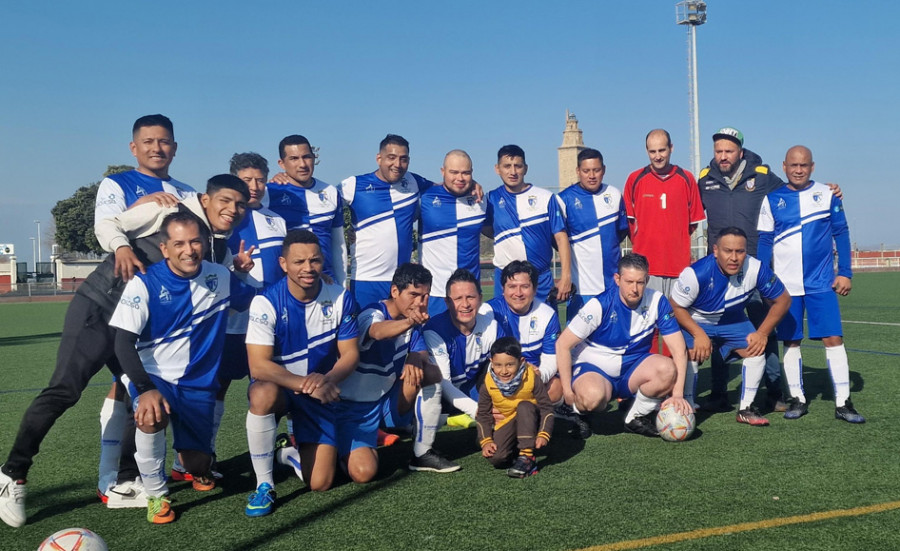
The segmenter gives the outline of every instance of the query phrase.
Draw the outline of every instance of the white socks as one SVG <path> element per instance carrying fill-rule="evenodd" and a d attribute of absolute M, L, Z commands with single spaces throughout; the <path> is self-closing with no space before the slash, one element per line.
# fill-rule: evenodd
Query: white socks
<path fill-rule="evenodd" d="M 845 348 L 842 344 L 838 346 L 825 348 L 826 359 L 831 375 L 834 387 L 836 407 L 842 407 L 850 396 L 849 365 Z"/>
<path fill-rule="evenodd" d="M 801 403 L 806 403 L 806 399 L 803 391 L 802 368 L 802 359 L 799 345 L 796 347 L 785 346 L 783 355 L 784 371 L 788 386 L 790 397 L 799 399 Z"/>
<path fill-rule="evenodd" d="M 99 466 L 98 489 L 105 494 L 109 488 L 115 486 L 122 446 L 121 441 L 127 422 L 128 410 L 125 403 L 106 397 L 103 403 L 100 414 L 100 423 L 101 429 L 100 436 L 101 444 Z"/>
<path fill-rule="evenodd" d="M 691 360 L 687 361 L 686 373 L 683 392 L 684 398 L 692 407 L 696 408 L 697 406 L 695 399 L 695 392 L 698 373 L 698 364 Z"/>
<path fill-rule="evenodd" d="M 742 374 L 741 393 L 739 410 L 743 410 L 750 407 L 756 395 L 766 367 L 766 360 L 764 355 L 752 357 L 744 358 L 742 364 Z"/>
<path fill-rule="evenodd" d="M 246 427 L 251 463 L 257 478 L 257 487 L 263 483 L 268 483 L 274 487 L 273 470 L 274 451 L 277 426 L 275 415 L 271 414 L 261 416 L 253 414 L 248 411 L 246 419 Z"/>
<path fill-rule="evenodd" d="M 135 436 L 135 443 L 136 449 L 135 458 L 147 495 L 153 497 L 159 497 L 168 493 L 166 482 L 166 473 L 164 468 L 167 444 L 165 429 L 149 435 L 137 429 Z"/>
<path fill-rule="evenodd" d="M 414 455 L 419 458 L 432 448 L 436 433 L 439 427 L 441 411 L 441 387 L 439 383 L 425 386 L 419 391 L 415 401 L 416 433 L 413 448 Z"/>
<path fill-rule="evenodd" d="M 629 410 L 624 421 L 626 424 L 632 421 L 635 417 L 648 415 L 657 409 L 662 401 L 662 399 L 647 397 L 638 389 L 633 406 Z"/>

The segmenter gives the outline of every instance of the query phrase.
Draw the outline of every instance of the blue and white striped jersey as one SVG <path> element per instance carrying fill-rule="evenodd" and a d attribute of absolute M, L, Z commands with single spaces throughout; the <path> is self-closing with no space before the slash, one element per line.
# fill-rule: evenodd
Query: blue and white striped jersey
<path fill-rule="evenodd" d="M 287 278 L 283 278 L 254 298 L 251 304 L 246 344 L 273 346 L 272 360 L 296 375 L 305 376 L 311 373 L 328 373 L 333 367 L 337 359 L 337 342 L 358 338 L 358 333 L 356 305 L 351 295 L 339 285 L 323 283 L 316 300 L 305 303 L 296 299 L 289 291 Z"/>
<path fill-rule="evenodd" d="M 497 339 L 505 335 L 499 323 L 494 317 L 492 312 L 477 314 L 475 327 L 469 335 L 464 335 L 453 325 L 449 311 L 429 319 L 424 328 L 424 336 L 431 360 L 439 367 L 444 379 L 449 381 L 456 387 L 468 393 L 476 386 L 480 366 L 490 358 L 490 348 Z"/>
<path fill-rule="evenodd" d="M 836 246 L 838 257 L 838 275 L 852 277 L 849 229 L 841 200 L 834 196 L 826 185 L 812 181 L 808 187 L 797 192 L 786 185 L 766 196 L 761 206 L 758 227 L 760 234 L 758 249 L 759 260 L 765 264 L 772 262 L 774 270 L 792 296 L 834 291 L 832 287 L 835 277 L 833 251 Z"/>
<path fill-rule="evenodd" d="M 411 352 L 424 352 L 426 348 L 420 327 L 415 327 L 392 339 L 374 340 L 369 335 L 369 330 L 372 324 L 393 319 L 390 315 L 384 302 L 379 302 L 364 310 L 359 316 L 360 350 L 360 360 L 357 369 L 341 383 L 341 399 L 360 402 L 369 402 L 378 400 L 388 393 L 403 371 L 403 367 L 407 356 Z"/>
<path fill-rule="evenodd" d="M 662 335 L 677 333 L 680 329 L 668 300 L 663 294 L 649 288 L 645 289 L 641 302 L 633 310 L 621 301 L 618 286 L 613 285 L 603 293 L 589 300 L 567 327 L 576 336 L 584 341 L 573 349 L 573 363 L 588 363 L 600 367 L 611 376 L 620 376 L 622 364 L 633 357 L 649 353 L 654 331 L 657 327 Z"/>
<path fill-rule="evenodd" d="M 519 315 L 510 308 L 504 297 L 500 296 L 492 299 L 482 305 L 481 312 L 486 313 L 491 312 L 503 328 L 503 332 L 516 338 L 522 346 L 522 355 L 529 362 L 539 367 L 542 380 L 546 382 L 557 372 L 555 350 L 557 340 L 561 331 L 558 315 L 555 309 L 537 299 L 533 301 L 531 307 L 527 313 Z"/>
<path fill-rule="evenodd" d="M 324 260 L 323 272 L 342 285 L 346 277 L 346 247 L 343 230 L 343 207 L 337 188 L 322 181 L 314 178 L 313 185 L 309 188 L 292 185 L 268 184 L 263 202 L 268 209 L 282 217 L 288 230 L 297 229 L 309 229 L 318 237 Z"/>
<path fill-rule="evenodd" d="M 572 280 L 580 295 L 596 295 L 603 292 L 607 287 L 614 285 L 613 276 L 617 270 L 617 263 L 621 255 L 620 242 L 628 232 L 628 221 L 621 192 L 616 188 L 604 183 L 596 193 L 591 193 L 577 184 L 569 187 L 557 194 L 572 250 Z"/>
<path fill-rule="evenodd" d="M 475 275 L 476 279 L 480 279 L 480 240 L 481 230 L 486 218 L 486 206 L 484 202 L 477 203 L 474 196 L 468 195 L 460 197 L 453 194 L 442 185 L 434 185 L 423 193 L 420 202 L 419 233 L 419 262 L 430 271 L 433 277 L 431 296 L 443 298 L 446 294 L 446 283 L 453 272 L 458 268 L 465 268 Z"/>
<path fill-rule="evenodd" d="M 264 288 L 276 282 L 283 277 L 284 273 L 279 263 L 282 242 L 286 233 L 285 220 L 266 208 L 248 209 L 239 226 L 234 229 L 228 240 L 228 246 L 233 255 L 237 255 L 242 239 L 246 250 L 252 246 L 256 247 L 252 254 L 254 265 L 245 281 L 256 288 Z M 232 309 L 230 313 L 227 333 L 232 334 L 245 334 L 247 330 L 249 311 L 237 311 Z"/>
<path fill-rule="evenodd" d="M 785 290 L 784 286 L 774 273 L 757 259 L 747 255 L 740 273 L 730 277 L 724 274 L 717 264 L 715 256 L 711 254 L 684 269 L 673 287 L 671 300 L 689 311 L 696 322 L 709 325 L 728 324 L 749 321 L 745 311 L 745 304 L 749 299 L 754 289 L 758 289 L 761 296 L 771 300 L 778 298 Z"/>
<path fill-rule="evenodd" d="M 228 307 L 246 309 L 257 290 L 244 284 L 224 266 L 203 261 L 200 272 L 192 278 L 181 277 L 172 272 L 165 260 L 150 266 L 145 274 L 139 274 L 128 282 L 110 321 L 110 325 L 138 335 L 137 350 L 145 371 L 170 383 L 191 388 L 217 388 L 216 377 L 224 344 Z"/>
<path fill-rule="evenodd" d="M 94 218 L 95 229 L 98 221 L 115 216 L 123 212 L 143 196 L 158 192 L 167 192 L 177 197 L 181 200 L 187 197 L 196 195 L 196 191 L 190 186 L 174 179 L 165 180 L 153 177 L 134 170 L 111 175 L 103 179 L 99 185 L 95 205 Z"/>
<path fill-rule="evenodd" d="M 566 230 L 558 202 L 550 191 L 529 184 L 527 189 L 514 195 L 503 186 L 490 191 L 488 195 L 487 222 L 492 225 L 494 236 L 494 265 L 501 269 L 514 260 L 528 260 L 541 274 L 551 267 L 553 252 L 554 234 Z"/>

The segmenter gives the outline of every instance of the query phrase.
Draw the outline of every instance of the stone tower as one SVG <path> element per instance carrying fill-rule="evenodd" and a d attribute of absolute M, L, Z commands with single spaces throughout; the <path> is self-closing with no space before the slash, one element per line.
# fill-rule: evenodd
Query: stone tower
<path fill-rule="evenodd" d="M 577 157 L 580 152 L 586 148 L 584 144 L 582 131 L 578 126 L 578 121 L 574 114 L 566 110 L 566 125 L 563 134 L 563 140 L 562 144 L 558 149 L 559 171 L 559 189 L 562 190 L 578 181 L 577 170 Z"/>

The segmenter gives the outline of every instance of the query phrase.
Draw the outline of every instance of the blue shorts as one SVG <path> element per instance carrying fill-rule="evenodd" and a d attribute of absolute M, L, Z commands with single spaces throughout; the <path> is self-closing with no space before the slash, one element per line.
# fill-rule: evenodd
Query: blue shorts
<path fill-rule="evenodd" d="M 225 342 L 218 373 L 218 381 L 224 381 L 239 380 L 249 376 L 249 365 L 247 351 L 245 342 L 246 338 L 246 334 L 226 334 Z"/>
<path fill-rule="evenodd" d="M 357 303 L 360 311 L 369 305 L 390 297 L 391 281 L 359 281 L 351 279 L 349 289 Z"/>
<path fill-rule="evenodd" d="M 587 363 L 580 363 L 573 365 L 573 372 L 572 383 L 574 384 L 578 377 L 586 373 L 598 373 L 610 382 L 613 388 L 613 395 L 609 398 L 621 398 L 625 399 L 633 397 L 634 393 L 629 389 L 629 381 L 633 373 L 642 362 L 653 354 L 647 353 L 624 358 L 620 376 L 616 377 L 612 376 L 607 373 L 600 367 Z"/>
<path fill-rule="evenodd" d="M 173 448 L 179 451 L 194 450 L 212 455 L 211 443 L 213 434 L 213 427 L 216 389 L 204 389 L 188 388 L 173 384 L 153 375 L 149 375 L 156 388 L 170 405 L 169 425 L 172 429 L 174 443 Z M 129 381 L 128 390 L 133 400 L 133 407 L 136 412 L 139 405 L 139 398 L 136 387 Z"/>
<path fill-rule="evenodd" d="M 447 311 L 447 305 L 444 297 L 429 296 L 428 313 L 430 317 L 434 317 L 446 311 Z"/>
<path fill-rule="evenodd" d="M 282 389 L 292 418 L 295 438 L 298 444 L 324 444 L 337 447 L 338 442 L 337 417 L 335 403 L 324 404 L 304 394 L 295 394 L 292 390 Z"/>
<path fill-rule="evenodd" d="M 546 302 L 549 294 L 554 285 L 554 281 L 552 271 L 548 269 L 538 274 L 538 284 L 536 292 L 536 298 Z M 502 269 L 495 267 L 494 274 L 494 297 L 502 296 L 503 292 L 502 279 Z"/>
<path fill-rule="evenodd" d="M 698 324 L 704 331 L 710 339 L 714 347 L 718 349 L 723 359 L 727 360 L 734 350 L 743 349 L 748 347 L 747 336 L 757 330 L 753 326 L 748 319 L 747 321 L 720 325 L 713 325 L 700 323 Z M 681 330 L 688 349 L 693 348 L 694 344 L 693 336 L 685 330 Z"/>
<path fill-rule="evenodd" d="M 798 341 L 803 339 L 803 325 L 804 309 L 807 314 L 808 335 L 810 339 L 818 340 L 827 337 L 843 336 L 839 305 L 836 292 L 825 292 L 799 296 L 793 296 L 790 308 L 788 312 L 778 325 L 777 332 L 778 339 L 784 341 Z"/>
<path fill-rule="evenodd" d="M 338 433 L 338 449 L 340 457 L 345 457 L 352 451 L 360 447 L 377 448 L 377 431 L 380 426 L 393 427 L 404 427 L 410 425 L 413 420 L 414 407 L 404 414 L 399 413 L 399 395 L 402 382 L 398 380 L 386 395 L 377 401 L 365 402 L 341 401 L 336 403 Z"/>

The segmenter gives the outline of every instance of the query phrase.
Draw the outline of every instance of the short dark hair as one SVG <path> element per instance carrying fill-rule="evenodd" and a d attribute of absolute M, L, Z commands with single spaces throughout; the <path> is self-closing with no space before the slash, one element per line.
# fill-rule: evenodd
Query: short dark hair
<path fill-rule="evenodd" d="M 497 339 L 492 345 L 490 349 L 490 353 L 491 357 L 498 354 L 506 354 L 520 360 L 522 356 L 522 349 L 521 345 L 515 337 L 505 336 Z"/>
<path fill-rule="evenodd" d="M 456 283 L 472 283 L 475 285 L 479 295 L 482 295 L 482 291 L 480 281 L 476 278 L 472 272 L 464 268 L 458 268 L 452 273 L 445 286 L 445 292 L 448 297 L 449 295 L 451 286 Z"/>
<path fill-rule="evenodd" d="M 298 134 L 294 134 L 284 137 L 279 143 L 278 150 L 280 159 L 284 159 L 286 146 L 297 145 L 306 145 L 312 150 L 313 149 L 308 139 L 304 136 Z"/>
<path fill-rule="evenodd" d="M 159 231 L 163 241 L 168 241 L 170 238 L 169 229 L 172 224 L 197 224 L 200 235 L 207 244 L 210 238 L 210 231 L 206 223 L 190 211 L 180 210 L 175 212 L 171 213 L 164 217 Z"/>
<path fill-rule="evenodd" d="M 235 153 L 230 160 L 230 173 L 236 177 L 239 171 L 247 169 L 257 169 L 261 171 L 267 179 L 269 171 L 267 160 L 259 154 L 254 152 L 248 152 L 244 153 Z"/>
<path fill-rule="evenodd" d="M 161 114 L 153 114 L 151 115 L 146 115 L 138 118 L 133 125 L 132 133 L 136 134 L 140 128 L 154 126 L 160 126 L 166 129 L 171 135 L 174 140 L 174 131 L 173 124 L 169 118 Z"/>
<path fill-rule="evenodd" d="M 305 229 L 292 229 L 287 232 L 284 239 L 283 238 L 281 256 L 285 258 L 292 244 L 313 244 L 319 247 L 321 254 L 321 245 L 319 239 L 312 231 Z"/>
<path fill-rule="evenodd" d="M 501 273 L 501 287 L 504 287 L 506 282 L 511 279 L 517 274 L 522 273 L 526 273 L 531 281 L 534 288 L 537 289 L 538 285 L 538 273 L 535 267 L 528 261 L 514 260 L 505 266 Z"/>
<path fill-rule="evenodd" d="M 517 157 L 521 157 L 525 162 L 525 154 L 523 149 L 516 145 L 510 144 L 504 146 L 499 149 L 497 155 L 498 163 L 502 158 L 507 156 L 512 158 Z"/>
<path fill-rule="evenodd" d="M 620 276 L 624 268 L 628 268 L 637 269 L 646 273 L 649 273 L 649 263 L 646 257 L 640 254 L 631 252 L 624 255 L 620 258 L 617 264 L 617 271 Z"/>
<path fill-rule="evenodd" d="M 418 264 L 408 263 L 404 263 L 397 268 L 394 273 L 391 281 L 391 285 L 396 287 L 401 292 L 411 286 L 415 287 L 423 285 L 432 286 L 432 273 L 426 268 Z"/>
<path fill-rule="evenodd" d="M 735 226 L 732 226 L 721 229 L 716 236 L 716 244 L 723 237 L 727 235 L 732 235 L 742 237 L 746 240 L 747 236 L 746 232 L 740 228 Z"/>
<path fill-rule="evenodd" d="M 409 150 L 409 143 L 406 139 L 399 135 L 388 133 L 381 141 L 379 145 L 379 151 L 383 150 L 389 145 L 395 145 L 405 147 Z"/>
<path fill-rule="evenodd" d="M 216 193 L 222 189 L 231 189 L 241 193 L 246 201 L 250 201 L 250 194 L 249 189 L 246 183 L 235 175 L 229 174 L 220 174 L 214 176 L 208 180 L 206 188 L 206 194 L 211 195 Z"/>
<path fill-rule="evenodd" d="M 662 132 L 666 136 L 667 142 L 667 146 L 671 147 L 672 143 L 670 133 L 663 129 L 653 129 L 646 135 L 645 140 L 645 146 L 651 134 L 658 132 Z"/>
<path fill-rule="evenodd" d="M 600 151 L 596 149 L 591 148 L 587 148 L 581 151 L 580 151 L 577 157 L 577 166 L 580 167 L 583 161 L 590 159 L 598 159 L 603 167 L 604 163 L 603 157 Z"/>

